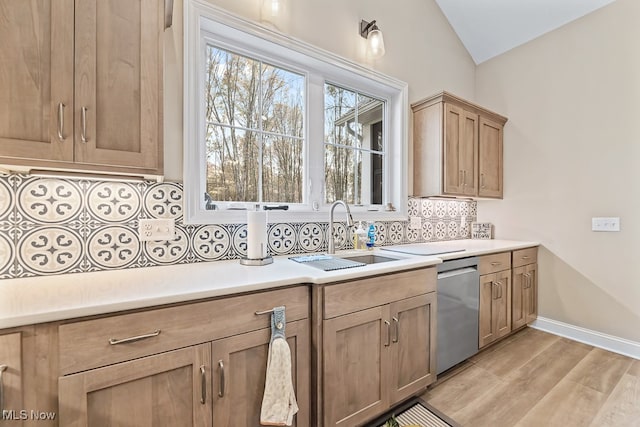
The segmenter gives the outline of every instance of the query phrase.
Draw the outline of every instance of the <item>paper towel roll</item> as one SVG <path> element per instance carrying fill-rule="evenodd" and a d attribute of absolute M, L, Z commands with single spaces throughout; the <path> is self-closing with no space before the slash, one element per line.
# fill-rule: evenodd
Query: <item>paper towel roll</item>
<path fill-rule="evenodd" d="M 267 213 L 263 211 L 247 211 L 247 257 L 250 259 L 263 259 L 267 257 Z"/>

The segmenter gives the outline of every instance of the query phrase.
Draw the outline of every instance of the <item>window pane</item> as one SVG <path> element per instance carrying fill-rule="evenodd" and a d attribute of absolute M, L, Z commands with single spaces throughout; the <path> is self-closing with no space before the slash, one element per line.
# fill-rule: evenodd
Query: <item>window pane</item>
<path fill-rule="evenodd" d="M 302 140 L 277 136 L 265 136 L 263 151 L 263 201 L 269 203 L 302 203 L 302 184 L 304 175 L 303 170 L 303 145 Z"/>
<path fill-rule="evenodd" d="M 325 84 L 325 143 L 353 146 L 358 146 L 358 137 L 361 133 L 355 120 L 357 93 L 329 84 Z"/>
<path fill-rule="evenodd" d="M 258 130 L 259 124 L 258 109 L 254 107 L 258 103 L 260 79 L 260 62 L 255 60 L 220 49 L 213 46 L 207 45 L 206 52 L 206 79 L 205 84 L 206 106 L 206 120 L 210 123 L 220 123 Z"/>
<path fill-rule="evenodd" d="M 213 200 L 219 201 L 258 202 L 258 194 L 259 159 L 258 138 L 258 133 L 214 125 L 208 125 L 207 130 L 206 148 L 207 166 L 207 180 L 206 189 Z"/>
<path fill-rule="evenodd" d="M 263 63 L 262 74 L 262 127 L 264 131 L 302 138 L 303 134 L 304 76 Z"/>
<path fill-rule="evenodd" d="M 343 200 L 348 203 L 353 204 L 360 204 L 360 197 L 357 197 L 356 190 L 356 186 L 360 185 L 359 178 L 361 175 L 361 164 L 358 157 L 360 153 L 352 149 L 326 145 L 325 148 L 325 203 L 331 203 L 336 200 Z"/>

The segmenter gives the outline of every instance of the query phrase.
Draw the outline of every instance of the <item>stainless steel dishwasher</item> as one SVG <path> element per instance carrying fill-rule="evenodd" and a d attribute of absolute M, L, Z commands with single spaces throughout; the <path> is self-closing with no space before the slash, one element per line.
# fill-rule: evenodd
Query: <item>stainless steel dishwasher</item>
<path fill-rule="evenodd" d="M 446 261 L 438 265 L 437 300 L 437 375 L 470 357 L 478 352 L 479 277 L 477 256 Z"/>

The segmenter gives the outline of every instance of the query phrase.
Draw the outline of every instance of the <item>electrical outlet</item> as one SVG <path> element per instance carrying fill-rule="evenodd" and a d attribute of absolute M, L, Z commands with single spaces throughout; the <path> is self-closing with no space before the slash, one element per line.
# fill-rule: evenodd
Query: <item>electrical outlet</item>
<path fill-rule="evenodd" d="M 175 223 L 174 219 L 139 219 L 138 232 L 140 241 L 148 241 L 171 240 L 175 239 Z"/>
<path fill-rule="evenodd" d="M 620 217 L 592 217 L 592 231 L 616 232 L 620 231 Z"/>
<path fill-rule="evenodd" d="M 413 229 L 421 229 L 422 227 L 422 218 L 420 217 L 410 217 L 410 228 Z"/>

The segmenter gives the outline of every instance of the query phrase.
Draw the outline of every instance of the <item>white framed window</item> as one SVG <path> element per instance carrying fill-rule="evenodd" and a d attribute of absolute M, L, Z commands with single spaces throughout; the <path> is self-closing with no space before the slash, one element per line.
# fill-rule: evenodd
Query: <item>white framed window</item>
<path fill-rule="evenodd" d="M 407 84 L 287 36 L 245 20 L 200 0 L 186 0 L 185 5 L 184 163 L 185 223 L 241 223 L 246 221 L 246 209 L 252 209 L 257 204 L 288 209 L 269 211 L 269 222 L 328 221 L 327 211 L 333 201 L 341 199 L 348 203 L 356 220 L 406 219 L 407 189 Z M 394 207 L 394 211 L 387 210 L 388 203 Z"/>

